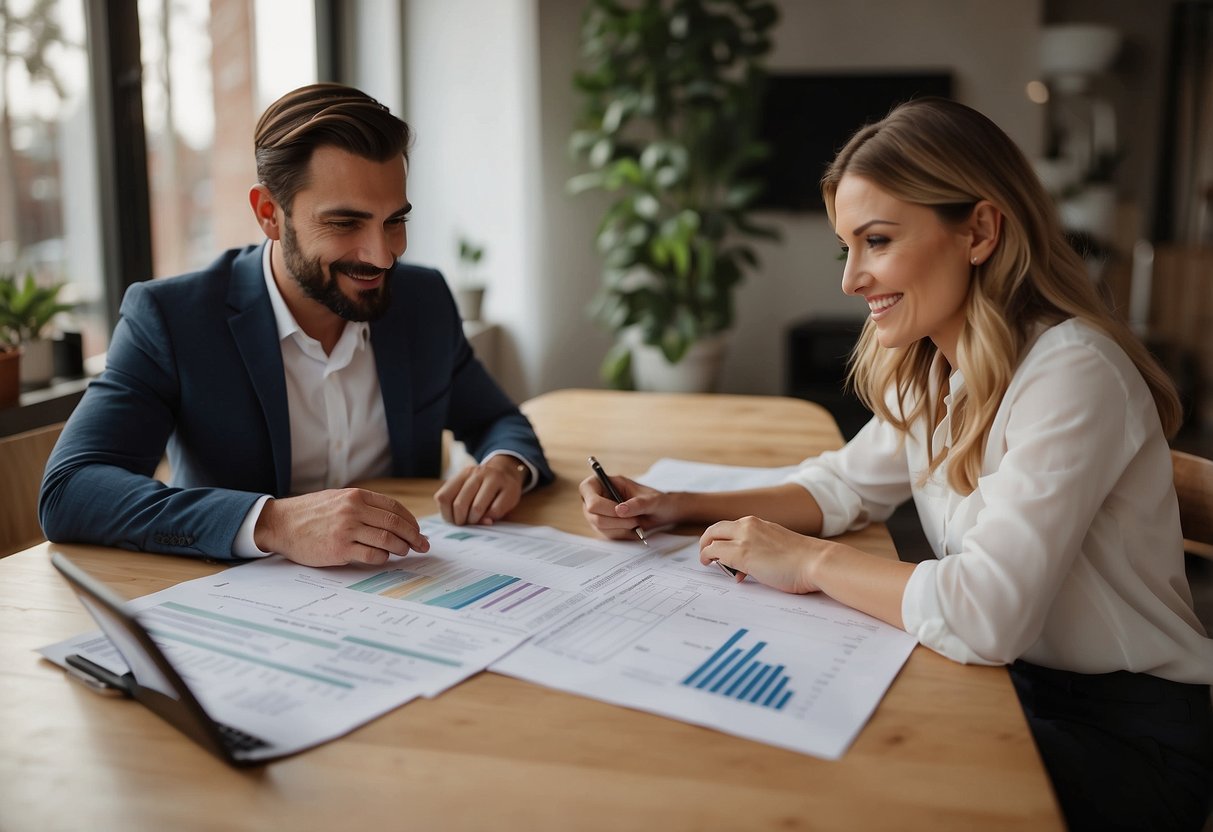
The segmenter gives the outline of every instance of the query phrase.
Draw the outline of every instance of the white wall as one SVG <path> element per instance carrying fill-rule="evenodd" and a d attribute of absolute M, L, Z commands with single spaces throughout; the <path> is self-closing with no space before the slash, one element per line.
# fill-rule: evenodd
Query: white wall
<path fill-rule="evenodd" d="M 439 267 L 451 282 L 458 277 L 458 236 L 462 234 L 486 246 L 481 268 L 489 285 L 483 316 L 503 327 L 500 382 L 518 400 L 540 389 L 537 375 L 542 359 L 548 323 L 561 313 L 543 301 L 543 282 L 536 266 L 543 242 L 540 235 L 541 200 L 536 181 L 539 153 L 537 25 L 533 0 L 410 0 L 405 4 L 404 117 L 416 131 L 407 186 L 414 209 L 409 226 L 408 261 Z"/>
<path fill-rule="evenodd" d="M 512 394 L 521 399 L 557 387 L 599 386 L 597 368 L 610 339 L 587 319 L 585 308 L 597 287 L 600 265 L 591 240 L 606 199 L 599 195 L 566 196 L 563 185 L 578 169 L 565 150 L 579 104 L 572 90 L 583 4 L 569 0 L 406 0 L 405 116 L 418 131 L 410 176 L 410 197 L 417 207 L 410 228 L 410 258 L 451 270 L 456 262 L 456 234 L 460 231 L 487 242 L 486 269 L 491 285 L 486 316 L 504 325 L 510 346 L 502 379 Z M 1024 97 L 1024 85 L 1035 77 L 1036 47 L 1042 0 L 846 0 L 784 0 L 771 67 L 777 71 L 949 68 L 955 73 L 956 97 L 993 117 L 1031 155 L 1039 154 L 1043 114 Z M 788 324 L 810 314 L 864 314 L 863 308 L 840 294 L 836 242 L 823 214 L 771 215 L 784 232 L 783 245 L 762 245 L 764 268 L 745 282 L 738 297 L 738 326 L 722 385 L 726 392 L 779 393 L 783 388 L 783 336 Z"/>

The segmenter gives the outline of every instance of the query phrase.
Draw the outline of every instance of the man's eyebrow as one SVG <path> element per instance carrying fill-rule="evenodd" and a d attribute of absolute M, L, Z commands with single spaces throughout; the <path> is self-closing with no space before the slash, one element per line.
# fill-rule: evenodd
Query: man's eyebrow
<path fill-rule="evenodd" d="M 342 206 L 338 206 L 333 208 L 323 210 L 318 212 L 318 216 L 325 219 L 332 218 L 372 219 L 374 215 L 370 212 Z M 389 218 L 394 218 L 406 215 L 410 213 L 412 209 L 411 203 L 406 203 L 403 207 L 392 213 Z"/>
<path fill-rule="evenodd" d="M 369 212 L 347 207 L 340 206 L 327 209 L 318 212 L 319 218 L 329 218 L 342 217 L 362 219 L 370 219 L 373 215 Z"/>

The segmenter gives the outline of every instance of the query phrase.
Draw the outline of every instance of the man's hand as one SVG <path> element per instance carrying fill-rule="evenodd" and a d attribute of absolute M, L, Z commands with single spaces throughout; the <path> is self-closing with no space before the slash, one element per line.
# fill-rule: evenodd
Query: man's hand
<path fill-rule="evenodd" d="M 467 467 L 442 485 L 434 497 L 446 522 L 458 525 L 471 524 L 490 525 L 510 512 L 520 500 L 527 472 L 514 456 L 499 454 L 480 464 Z"/>
<path fill-rule="evenodd" d="M 414 516 L 399 502 L 386 496 L 362 489 L 347 488 L 322 491 L 290 498 L 272 499 L 265 503 L 254 530 L 254 542 L 261 550 L 276 552 L 295 562 L 309 566 L 331 566 L 359 562 L 377 565 L 384 563 L 391 553 L 405 555 L 411 550 L 423 553 L 429 550 L 429 541 L 421 532 Z"/>

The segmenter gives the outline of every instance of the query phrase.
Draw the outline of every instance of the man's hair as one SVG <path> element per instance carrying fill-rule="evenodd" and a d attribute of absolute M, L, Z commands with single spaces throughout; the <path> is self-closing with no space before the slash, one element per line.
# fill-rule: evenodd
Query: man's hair
<path fill-rule="evenodd" d="M 926 97 L 897 106 L 885 119 L 860 129 L 838 154 L 822 179 L 822 192 L 831 222 L 835 222 L 835 197 L 843 175 L 861 176 L 897 200 L 931 208 L 945 224 L 955 226 L 969 218 L 978 202 L 988 199 L 1002 214 L 1001 232 L 993 252 L 982 264 L 972 266 L 963 327 L 957 346 L 957 360 L 965 380 L 965 395 L 953 408 L 954 440 L 950 448 L 932 449 L 927 430 L 931 472 L 949 456 L 948 481 L 959 494 L 971 493 L 981 473 L 986 441 L 1010 381 L 1040 325 L 1053 325 L 1074 316 L 1114 339 L 1133 361 L 1152 392 L 1165 432 L 1176 431 L 1183 413 L 1171 380 L 1135 336 L 1108 310 L 1089 277 L 1084 262 L 1065 238 L 1056 208 L 1023 153 L 1005 133 L 983 114 L 954 101 Z M 850 383 L 868 407 L 904 432 L 920 417 L 935 425 L 930 409 L 947 393 L 946 377 L 932 378 L 936 348 L 927 337 L 903 349 L 883 349 L 878 342 L 874 322 L 869 318 L 851 361 Z"/>
<path fill-rule="evenodd" d="M 412 133 L 405 122 L 390 113 L 387 107 L 355 88 L 333 83 L 320 83 L 302 87 L 286 94 L 268 107 L 257 124 L 254 140 L 258 179 L 289 215 L 295 194 L 307 185 L 308 165 L 316 148 L 330 146 L 376 162 L 385 162 L 395 157 L 406 157 Z"/>

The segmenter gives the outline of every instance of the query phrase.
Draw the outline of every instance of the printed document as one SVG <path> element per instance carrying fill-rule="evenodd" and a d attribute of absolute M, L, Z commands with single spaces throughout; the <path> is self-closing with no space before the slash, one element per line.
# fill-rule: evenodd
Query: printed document
<path fill-rule="evenodd" d="M 717 730 L 828 759 L 840 758 L 863 727 L 917 642 L 906 633 L 821 595 L 793 596 L 750 581 L 742 583 L 699 564 L 697 543 L 684 549 L 659 559 L 598 596 L 593 604 L 568 617 L 491 666 L 494 671 L 563 690 L 713 728 Z"/>
<path fill-rule="evenodd" d="M 799 466 L 789 466 L 769 468 L 723 465 L 668 458 L 662 458 L 652 465 L 648 471 L 635 478 L 638 482 L 663 491 L 695 491 L 706 492 L 739 490 L 764 487 L 782 484 L 790 474 L 796 471 Z"/>
<path fill-rule="evenodd" d="M 486 668 L 542 684 L 826 758 L 841 757 L 872 712 L 916 643 L 908 634 L 821 596 L 792 596 L 749 581 L 740 584 L 698 562 L 697 540 L 665 534 L 650 535 L 648 547 L 637 541 L 609 541 L 519 524 L 456 527 L 432 517 L 421 520 L 432 550 L 373 566 L 310 568 L 273 556 L 133 600 L 130 605 L 213 718 L 296 751 L 336 738 L 417 697 L 431 697 Z M 39 651 L 60 665 L 75 652 L 121 675 L 127 667 L 105 637 L 95 631 Z"/>
<path fill-rule="evenodd" d="M 456 527 L 428 517 L 421 524 L 432 544 L 429 554 L 394 557 L 381 567 L 356 566 L 316 569 L 273 557 L 239 566 L 131 601 L 130 605 L 213 718 L 266 739 L 286 749 L 300 750 L 339 736 L 419 696 L 433 696 L 481 670 L 550 622 L 590 601 L 598 586 L 616 581 L 627 563 L 650 552 L 641 542 L 616 544 L 543 528 L 501 523 L 490 527 Z M 76 652 L 118 674 L 126 673 L 126 663 L 99 630 L 40 650 L 47 658 L 63 666 L 67 655 Z M 682 545 L 683 539 L 665 535 L 654 541 L 658 548 Z"/>

